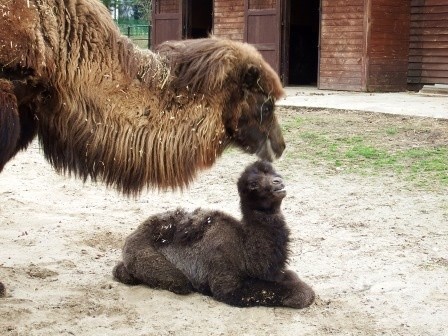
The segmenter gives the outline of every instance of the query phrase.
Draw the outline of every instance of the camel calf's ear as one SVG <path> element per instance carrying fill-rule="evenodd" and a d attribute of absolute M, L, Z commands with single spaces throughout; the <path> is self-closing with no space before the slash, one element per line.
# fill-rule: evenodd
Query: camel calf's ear
<path fill-rule="evenodd" d="M 13 92 L 14 88 L 11 82 L 0 79 L 0 173 L 6 163 L 14 154 L 20 134 L 20 121 L 19 117 L 16 97 Z"/>
<path fill-rule="evenodd" d="M 251 89 L 257 86 L 259 84 L 257 84 L 260 78 L 260 69 L 254 65 L 250 64 L 252 65 L 249 65 L 244 74 L 243 79 L 243 87 L 247 89 Z"/>

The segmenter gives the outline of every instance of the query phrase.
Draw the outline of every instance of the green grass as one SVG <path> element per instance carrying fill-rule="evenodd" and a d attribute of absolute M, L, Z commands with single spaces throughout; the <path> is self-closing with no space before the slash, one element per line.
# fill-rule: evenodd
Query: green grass
<path fill-rule="evenodd" d="M 421 187 L 431 188 L 436 185 L 444 187 L 448 186 L 448 147 L 440 144 L 435 145 L 430 142 L 420 142 L 412 143 L 409 138 L 409 126 L 376 124 L 368 129 L 368 125 L 344 125 L 344 121 L 340 121 L 340 126 L 330 120 L 324 121 L 322 116 L 298 116 L 286 118 L 282 125 L 289 150 L 285 153 L 285 160 L 305 159 L 314 164 L 324 165 L 339 170 L 364 175 L 371 174 L 392 173 Z M 424 134 L 429 129 L 413 129 L 412 134 Z"/>

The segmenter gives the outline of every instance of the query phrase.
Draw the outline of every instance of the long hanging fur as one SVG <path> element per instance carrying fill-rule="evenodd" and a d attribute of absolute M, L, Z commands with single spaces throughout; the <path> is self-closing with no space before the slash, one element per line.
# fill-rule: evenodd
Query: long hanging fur
<path fill-rule="evenodd" d="M 17 102 L 1 103 L 0 130 L 1 136 L 8 139 L 9 152 L 0 148 L 1 168 L 18 150 L 26 148 L 37 132 L 45 156 L 57 170 L 83 178 L 102 181 L 129 195 L 137 194 L 145 187 L 154 187 L 163 189 L 187 186 L 199 171 L 212 165 L 228 145 L 235 144 L 248 152 L 271 158 L 282 155 L 284 141 L 275 116 L 266 121 L 259 111 L 266 102 L 272 104 L 284 93 L 279 78 L 256 50 L 250 45 L 214 38 L 167 43 L 161 46 L 159 52 L 138 49 L 125 37 L 121 35 L 105 7 L 97 0 L 18 0 L 3 2 L 0 6 L 0 80 L 13 85 Z M 17 114 L 21 125 L 18 140 L 16 132 Z M 245 136 L 249 130 L 253 140 Z"/>

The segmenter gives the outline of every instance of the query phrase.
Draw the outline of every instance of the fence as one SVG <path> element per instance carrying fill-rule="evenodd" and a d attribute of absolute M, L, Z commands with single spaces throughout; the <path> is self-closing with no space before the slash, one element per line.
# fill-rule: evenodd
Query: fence
<path fill-rule="evenodd" d="M 119 24 L 120 30 L 123 34 L 127 36 L 137 45 L 142 48 L 149 48 L 150 46 L 151 26 L 142 24 Z"/>

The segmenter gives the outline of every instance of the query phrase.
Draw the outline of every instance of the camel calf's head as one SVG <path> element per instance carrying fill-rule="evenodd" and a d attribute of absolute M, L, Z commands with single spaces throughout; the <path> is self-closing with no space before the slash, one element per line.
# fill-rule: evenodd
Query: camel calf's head
<path fill-rule="evenodd" d="M 286 194 L 286 190 L 284 182 L 282 178 L 275 170 L 271 163 L 264 161 L 258 161 L 247 167 L 239 179 L 237 184 L 240 197 L 241 205 L 243 208 L 243 214 L 246 211 L 260 211 L 272 213 L 278 211 L 280 208 L 281 203 Z"/>

